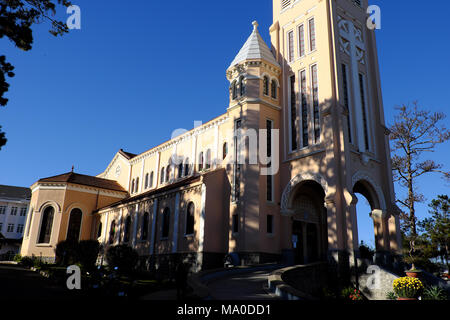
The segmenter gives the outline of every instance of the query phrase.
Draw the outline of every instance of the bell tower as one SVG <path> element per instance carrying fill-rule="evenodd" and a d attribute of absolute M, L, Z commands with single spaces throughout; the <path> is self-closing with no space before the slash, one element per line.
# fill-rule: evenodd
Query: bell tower
<path fill-rule="evenodd" d="M 389 131 L 385 125 L 375 33 L 368 25 L 367 0 L 273 0 L 273 23 L 270 29 L 272 51 L 282 70 L 280 98 L 281 96 L 280 159 L 282 164 L 280 178 L 282 191 L 280 207 L 281 215 L 299 223 L 307 223 L 300 218 L 308 211 L 301 199 L 306 197 L 302 190 L 304 184 L 314 182 L 317 190 L 321 189 L 324 195 L 316 203 L 326 214 L 321 218 L 327 226 L 327 246 L 328 258 L 341 263 L 350 263 L 359 257 L 359 245 L 357 219 L 368 213 L 356 213 L 357 193 L 363 194 L 369 201 L 371 208 L 370 217 L 374 223 L 376 253 L 380 260 L 386 262 L 400 253 L 401 243 L 398 217 L 390 164 Z"/>

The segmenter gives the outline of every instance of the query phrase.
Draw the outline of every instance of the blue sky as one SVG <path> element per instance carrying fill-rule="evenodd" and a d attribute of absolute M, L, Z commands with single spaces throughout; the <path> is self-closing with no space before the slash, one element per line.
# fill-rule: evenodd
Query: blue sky
<path fill-rule="evenodd" d="M 224 72 L 251 32 L 253 20 L 258 20 L 262 36 L 269 43 L 268 29 L 272 22 L 272 4 L 271 0 L 183 1 L 127 1 L 103 1 L 73 0 L 82 10 L 81 30 L 75 30 L 61 38 L 55 38 L 47 32 L 48 25 L 40 25 L 35 28 L 33 49 L 28 52 L 19 51 L 6 39 L 0 40 L 0 51 L 16 68 L 7 97 L 11 100 L 6 107 L 0 110 L 0 123 L 7 134 L 8 143 L 0 152 L 0 184 L 29 186 L 38 179 L 69 171 L 74 164 L 76 172 L 95 175 L 103 171 L 117 150 L 121 148 L 134 153 L 140 153 L 170 138 L 172 131 L 177 128 L 191 129 L 195 120 L 207 121 L 226 111 L 228 100 L 228 83 Z M 395 105 L 417 100 L 427 109 L 447 112 L 449 108 L 450 36 L 447 30 L 447 15 L 450 10 L 450 3 L 441 0 L 439 7 L 426 5 L 421 1 L 371 1 L 382 9 L 382 28 L 377 34 L 384 103 L 387 123 L 392 123 Z M 420 179 L 420 189 L 429 201 L 438 194 L 449 193 L 449 186 L 435 175 Z M 450 169 L 448 144 L 439 148 L 431 157 Z M 361 238 L 367 242 L 372 242 L 367 214 L 361 215 Z M 419 205 L 419 217 L 426 215 L 426 206 Z M 64 20 L 69 16 L 60 11 L 59 17 Z M 360 212 L 369 211 L 362 206 Z"/>

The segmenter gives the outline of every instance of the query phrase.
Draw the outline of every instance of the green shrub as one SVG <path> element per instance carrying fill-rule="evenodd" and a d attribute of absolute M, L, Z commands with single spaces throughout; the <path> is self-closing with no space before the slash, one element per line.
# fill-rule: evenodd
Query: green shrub
<path fill-rule="evenodd" d="M 77 262 L 78 250 L 78 242 L 76 241 L 65 240 L 58 243 L 55 249 L 55 253 L 56 263 L 59 265 L 66 266 L 71 265 Z"/>
<path fill-rule="evenodd" d="M 386 299 L 389 300 L 397 300 L 398 296 L 394 293 L 396 292 L 391 291 L 386 294 Z"/>
<path fill-rule="evenodd" d="M 22 259 L 22 256 L 20 254 L 16 254 L 13 259 L 13 261 L 18 262 L 16 263 L 20 263 Z"/>
<path fill-rule="evenodd" d="M 437 300 L 441 301 L 443 300 L 447 300 L 447 294 L 445 290 L 443 288 L 435 286 L 431 286 L 425 288 L 422 296 L 423 300 Z"/>
<path fill-rule="evenodd" d="M 77 264 L 81 266 L 86 270 L 90 270 L 94 269 L 100 249 L 100 244 L 95 240 L 70 241 L 65 240 L 58 243 L 55 249 L 56 261 L 58 265 L 65 266 Z"/>
<path fill-rule="evenodd" d="M 116 245 L 118 246 L 113 246 L 108 249 L 106 255 L 106 259 L 109 266 L 113 268 L 117 267 L 119 273 L 126 274 L 130 274 L 134 269 L 138 261 L 138 255 L 137 251 L 130 247 L 126 245 Z"/>
<path fill-rule="evenodd" d="M 94 240 L 83 240 L 78 243 L 76 254 L 76 259 L 82 266 L 84 268 L 89 271 L 94 269 L 95 267 L 98 256 L 100 249 L 100 245 L 98 241 Z"/>
<path fill-rule="evenodd" d="M 20 261 L 20 265 L 24 267 L 29 268 L 33 266 L 34 264 L 34 259 L 30 257 L 26 256 L 24 257 L 22 257 Z"/>

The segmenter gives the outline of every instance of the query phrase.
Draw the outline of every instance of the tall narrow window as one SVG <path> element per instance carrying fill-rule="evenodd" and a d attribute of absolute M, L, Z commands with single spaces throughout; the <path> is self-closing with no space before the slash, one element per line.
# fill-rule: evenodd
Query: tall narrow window
<path fill-rule="evenodd" d="M 160 175 L 160 184 L 163 184 L 164 183 L 164 179 L 165 169 L 166 168 L 162 167 Z"/>
<path fill-rule="evenodd" d="M 149 175 L 147 172 L 145 176 L 144 188 L 147 189 L 148 187 L 149 179 Z"/>
<path fill-rule="evenodd" d="M 312 51 L 316 50 L 316 35 L 315 26 L 315 22 L 314 18 L 310 20 L 309 21 L 309 29 L 310 47 L 310 51 Z"/>
<path fill-rule="evenodd" d="M 180 162 L 178 165 L 178 176 L 176 177 L 181 178 L 182 178 L 183 174 L 183 162 Z"/>
<path fill-rule="evenodd" d="M 50 243 L 53 222 L 54 216 L 54 208 L 52 207 L 47 207 L 44 211 L 42 217 L 40 230 L 39 234 L 38 243 Z"/>
<path fill-rule="evenodd" d="M 149 188 L 152 188 L 153 186 L 154 173 L 153 170 L 150 174 Z"/>
<path fill-rule="evenodd" d="M 240 197 L 240 179 L 241 165 L 239 164 L 240 152 L 241 147 L 240 144 L 242 124 L 242 120 L 238 118 L 235 122 L 235 128 L 234 145 L 235 151 L 234 149 L 235 157 L 234 161 L 233 190 L 233 199 L 234 201 L 238 201 Z"/>
<path fill-rule="evenodd" d="M 365 86 L 364 76 L 361 74 L 359 74 L 360 92 L 361 100 L 361 104 L 363 120 L 364 138 L 365 146 L 365 150 L 369 150 L 369 144 L 368 129 L 367 112 L 366 107 Z"/>
<path fill-rule="evenodd" d="M 300 78 L 301 100 L 301 104 L 302 126 L 302 147 L 308 147 L 309 143 L 309 136 L 308 129 L 309 131 L 308 103 L 307 88 L 306 71 L 304 70 L 300 72 Z"/>
<path fill-rule="evenodd" d="M 232 232 L 234 233 L 238 233 L 239 231 L 239 218 L 238 214 L 233 214 L 232 219 Z"/>
<path fill-rule="evenodd" d="M 239 84 L 240 96 L 244 96 L 246 91 L 244 80 L 244 78 L 242 75 L 239 79 Z"/>
<path fill-rule="evenodd" d="M 131 193 L 134 193 L 135 185 L 135 179 L 133 179 L 131 185 Z"/>
<path fill-rule="evenodd" d="M 273 215 L 267 215 L 267 225 L 266 223 L 267 229 L 267 233 L 269 234 L 273 234 Z"/>
<path fill-rule="evenodd" d="M 302 57 L 305 55 L 305 41 L 304 24 L 300 25 L 298 29 L 299 45 L 299 56 Z"/>
<path fill-rule="evenodd" d="M 102 234 L 102 222 L 100 222 L 98 226 L 97 233 L 97 238 L 100 238 Z"/>
<path fill-rule="evenodd" d="M 264 76 L 263 79 L 263 94 L 267 96 L 269 95 L 269 78 L 266 76 Z"/>
<path fill-rule="evenodd" d="M 232 99 L 235 100 L 237 98 L 238 94 L 237 88 L 237 84 L 236 80 L 232 82 L 232 88 L 231 86 L 232 94 Z"/>
<path fill-rule="evenodd" d="M 272 80 L 271 83 L 271 96 L 273 99 L 277 99 L 277 91 L 278 85 L 276 80 Z"/>
<path fill-rule="evenodd" d="M 319 143 L 320 141 L 320 124 L 319 105 L 318 86 L 318 82 L 317 65 L 313 65 L 311 68 L 312 88 L 313 111 L 314 129 L 314 135 L 315 143 Z"/>
<path fill-rule="evenodd" d="M 349 93 L 347 73 L 347 67 L 344 63 L 342 65 L 343 89 L 344 105 L 344 106 L 347 112 L 347 117 L 346 115 L 347 120 L 348 138 L 349 143 L 352 143 L 352 139 L 351 120 L 350 110 L 349 99 Z"/>
<path fill-rule="evenodd" d="M 294 33 L 295 32 L 291 31 L 287 33 L 288 55 L 288 60 L 289 62 L 293 62 L 294 60 Z"/>
<path fill-rule="evenodd" d="M 116 225 L 115 221 L 114 219 L 111 223 L 109 237 L 109 244 L 113 244 L 115 239 Z"/>
<path fill-rule="evenodd" d="M 170 160 L 169 163 L 166 168 L 166 172 L 165 179 L 166 183 L 170 181 L 169 180 L 171 175 L 171 165 L 172 167 Z"/>
<path fill-rule="evenodd" d="M 169 234 L 170 222 L 170 209 L 167 207 L 166 207 L 163 212 L 162 223 L 162 228 L 161 237 L 164 238 L 168 238 Z"/>
<path fill-rule="evenodd" d="M 267 156 L 269 159 L 272 155 L 272 138 L 271 131 L 273 128 L 273 124 L 271 120 L 266 120 L 267 138 Z M 273 175 L 267 175 L 266 178 L 266 197 L 267 201 L 272 202 L 273 200 Z M 268 165 L 269 169 L 271 166 L 271 160 Z"/>
<path fill-rule="evenodd" d="M 290 100 L 291 132 L 291 149 L 292 151 L 297 150 L 298 145 L 297 144 L 297 105 L 295 89 L 295 75 L 294 75 L 290 77 Z"/>
<path fill-rule="evenodd" d="M 71 241 L 78 241 L 79 239 L 80 232 L 82 219 L 82 212 L 80 209 L 76 208 L 70 212 L 68 229 L 67 232 L 66 240 Z"/>
<path fill-rule="evenodd" d="M 185 159 L 184 170 L 184 175 L 185 177 L 189 175 L 190 173 L 190 167 L 189 158 L 187 158 Z"/>
<path fill-rule="evenodd" d="M 206 153 L 205 165 L 205 169 L 207 170 L 211 168 L 212 164 L 211 154 L 211 150 L 209 148 Z"/>
<path fill-rule="evenodd" d="M 127 243 L 130 241 L 131 225 L 131 216 L 127 216 L 126 221 L 125 219 L 124 234 L 124 242 Z"/>
<path fill-rule="evenodd" d="M 202 171 L 203 169 L 203 152 L 200 152 L 198 162 L 198 171 Z"/>
<path fill-rule="evenodd" d="M 227 142 L 224 142 L 223 145 L 222 155 L 222 159 L 225 159 L 227 157 L 228 151 L 228 146 Z"/>
<path fill-rule="evenodd" d="M 139 177 L 136 178 L 135 190 L 136 194 L 139 190 Z"/>
<path fill-rule="evenodd" d="M 141 239 L 142 240 L 147 240 L 148 238 L 149 220 L 149 213 L 147 212 L 145 212 L 142 219 Z"/>
<path fill-rule="evenodd" d="M 186 227 L 185 234 L 188 235 L 194 234 L 195 218 L 195 207 L 193 202 L 190 202 L 187 207 L 186 216 Z"/>

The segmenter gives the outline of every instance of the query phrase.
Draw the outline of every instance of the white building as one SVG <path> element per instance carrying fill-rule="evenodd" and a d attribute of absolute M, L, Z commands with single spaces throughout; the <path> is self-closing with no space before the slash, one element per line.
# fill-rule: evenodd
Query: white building
<path fill-rule="evenodd" d="M 21 245 L 25 229 L 26 221 L 31 195 L 31 191 L 29 188 L 1 185 L 0 186 L 0 260 L 7 258 L 6 255 L 10 254 L 11 256 L 19 252 Z"/>

